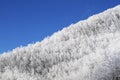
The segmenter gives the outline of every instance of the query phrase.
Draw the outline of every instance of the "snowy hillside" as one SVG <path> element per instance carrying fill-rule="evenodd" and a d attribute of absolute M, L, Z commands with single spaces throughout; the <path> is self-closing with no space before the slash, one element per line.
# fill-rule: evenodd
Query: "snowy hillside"
<path fill-rule="evenodd" d="M 56 33 L 55 33 L 50 37 L 45 38 L 44 40 L 40 42 L 36 42 L 35 44 L 30 44 L 26 47 L 21 47 L 17 48 L 12 51 L 0 55 L 0 80 L 117 80 L 119 79 L 116 79 L 120 77 L 120 5 L 116 7 L 108 10 L 106 10 L 106 11 L 88 18 L 89 19 L 85 20 L 79 22 L 75 24 L 73 24 Z"/>

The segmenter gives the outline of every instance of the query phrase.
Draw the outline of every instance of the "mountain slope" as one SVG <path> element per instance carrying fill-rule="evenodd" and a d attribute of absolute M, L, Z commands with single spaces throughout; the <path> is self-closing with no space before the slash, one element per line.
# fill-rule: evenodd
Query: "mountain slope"
<path fill-rule="evenodd" d="M 120 44 L 120 6 L 116 6 L 115 8 L 109 9 L 102 13 L 90 17 L 86 20 L 81 21 L 75 24 L 73 24 L 66 28 L 56 33 L 55 33 L 50 37 L 45 38 L 44 40 L 40 42 L 36 42 L 35 44 L 30 44 L 26 47 L 21 47 L 17 48 L 12 51 L 0 55 L 0 80 L 113 80 L 113 78 L 117 78 L 120 74 Z"/>

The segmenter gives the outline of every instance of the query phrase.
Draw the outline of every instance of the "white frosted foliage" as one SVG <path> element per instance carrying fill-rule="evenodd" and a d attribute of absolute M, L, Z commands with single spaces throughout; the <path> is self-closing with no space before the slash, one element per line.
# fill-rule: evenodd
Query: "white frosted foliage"
<path fill-rule="evenodd" d="M 15 49 L 12 51 L 4 53 L 0 55 L 0 80 L 114 80 L 112 79 L 117 80 L 120 76 L 120 7 L 119 5 L 114 8 L 109 9 L 99 14 L 95 15 L 92 16 L 85 20 L 79 22 L 75 24 L 72 24 L 62 30 L 55 33 L 51 36 L 46 38 L 42 41 L 41 42 L 37 42 L 34 44 L 29 44 L 28 46 L 24 47 L 19 47 Z"/>

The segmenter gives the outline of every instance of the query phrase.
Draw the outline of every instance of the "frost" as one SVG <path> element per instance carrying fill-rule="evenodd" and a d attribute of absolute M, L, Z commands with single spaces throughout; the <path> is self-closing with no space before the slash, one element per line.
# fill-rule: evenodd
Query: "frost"
<path fill-rule="evenodd" d="M 40 42 L 36 42 L 35 44 L 30 44 L 26 47 L 19 47 L 15 49 L 12 51 L 0 55 L 0 80 L 117 80 L 120 76 L 120 6 L 116 6 L 115 8 L 109 9 L 102 13 L 93 16 L 87 19 L 88 20 L 81 21 L 75 24 L 73 24 L 64 29 L 60 31 L 55 33 L 50 37 L 45 38 L 44 40 Z"/>

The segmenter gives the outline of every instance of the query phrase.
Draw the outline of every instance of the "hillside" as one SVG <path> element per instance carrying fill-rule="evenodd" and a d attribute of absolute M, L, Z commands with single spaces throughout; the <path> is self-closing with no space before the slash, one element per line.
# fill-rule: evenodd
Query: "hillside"
<path fill-rule="evenodd" d="M 113 80 L 113 78 L 116 80 L 120 75 L 120 5 L 119 5 L 115 7 L 107 10 L 99 14 L 95 15 L 94 15 L 86 20 L 81 21 L 75 24 L 73 24 L 67 27 L 62 30 L 55 33 L 51 36 L 46 38 L 42 41 L 41 42 L 37 42 L 34 44 L 29 44 L 28 46 L 24 47 L 19 47 L 15 49 L 12 51 L 4 53 L 0 56 L 0 80 Z"/>

